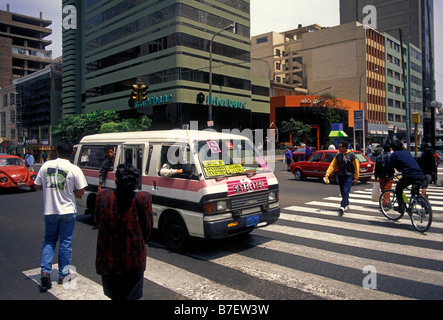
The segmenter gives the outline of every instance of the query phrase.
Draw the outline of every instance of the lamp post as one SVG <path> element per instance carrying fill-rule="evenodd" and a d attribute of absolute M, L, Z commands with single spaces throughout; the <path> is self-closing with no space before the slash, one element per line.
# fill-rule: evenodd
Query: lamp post
<path fill-rule="evenodd" d="M 362 133 L 363 137 L 362 146 L 363 153 L 366 154 L 365 151 L 366 145 L 365 147 L 366 142 L 365 135 L 366 134 L 365 129 L 366 128 L 365 123 L 366 119 L 365 114 L 365 107 L 363 107 L 363 121 L 362 119 L 363 124 L 363 128 Z M 359 109 L 360 111 L 361 103 L 361 87 L 362 77 L 368 74 L 366 70 L 365 73 L 360 76 L 359 83 Z M 378 68 L 376 68 L 372 70 L 369 72 L 374 72 L 378 71 Z M 365 104 L 366 106 L 366 101 Z M 355 124 L 354 125 L 355 127 Z"/>
<path fill-rule="evenodd" d="M 215 33 L 210 41 L 210 50 L 209 71 L 209 99 L 208 120 L 208 127 L 211 126 L 213 120 L 212 109 L 212 63 L 213 57 L 212 59 L 213 51 L 213 42 L 215 37 L 224 31 L 229 30 L 227 29 L 233 28 L 233 32 L 236 33 L 236 24 L 234 21 L 233 23 L 216 33 Z"/>

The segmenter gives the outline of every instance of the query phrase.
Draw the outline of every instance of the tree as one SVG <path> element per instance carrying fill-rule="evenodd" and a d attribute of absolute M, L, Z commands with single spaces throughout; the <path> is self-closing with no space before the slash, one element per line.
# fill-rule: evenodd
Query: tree
<path fill-rule="evenodd" d="M 333 95 L 329 93 L 326 93 L 319 96 L 317 100 L 320 101 L 314 109 L 314 113 L 318 115 L 327 122 L 327 129 L 328 135 L 331 128 L 331 123 L 338 123 L 343 122 L 343 118 L 345 114 L 345 108 L 342 103 L 340 99 L 337 98 Z"/>
<path fill-rule="evenodd" d="M 119 116 L 115 111 L 99 109 L 85 115 L 68 115 L 66 118 L 59 120 L 58 124 L 52 128 L 52 134 L 56 137 L 70 141 L 74 144 L 78 143 L 84 136 L 97 133 L 135 131 L 140 131 L 147 130 L 151 125 L 152 121 L 148 117 L 143 116 L 138 119 L 127 119 L 121 120 Z"/>
<path fill-rule="evenodd" d="M 293 139 L 293 140 L 298 141 L 299 138 L 305 137 L 309 134 L 311 130 L 311 126 L 299 121 L 295 121 L 292 117 L 289 121 L 282 121 L 280 130 L 283 132 L 286 132 L 292 135 Z"/>

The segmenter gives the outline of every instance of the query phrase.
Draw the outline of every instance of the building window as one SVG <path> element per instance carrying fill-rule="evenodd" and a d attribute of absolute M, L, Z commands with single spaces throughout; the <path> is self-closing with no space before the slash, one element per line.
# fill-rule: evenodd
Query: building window
<path fill-rule="evenodd" d="M 11 110 L 10 113 L 10 123 L 13 124 L 16 122 L 15 110 Z"/>
<path fill-rule="evenodd" d="M 259 44 L 268 42 L 268 36 L 264 36 L 266 37 L 257 38 L 256 41 L 256 43 Z"/>

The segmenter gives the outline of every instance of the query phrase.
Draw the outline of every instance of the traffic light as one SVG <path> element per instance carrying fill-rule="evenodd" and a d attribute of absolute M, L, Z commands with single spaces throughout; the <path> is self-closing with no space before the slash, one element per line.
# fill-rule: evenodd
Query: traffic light
<path fill-rule="evenodd" d="M 139 84 L 139 92 L 140 98 L 139 102 L 146 100 L 146 95 L 148 87 L 148 86 L 143 84 Z"/>
<path fill-rule="evenodd" d="M 139 87 L 136 83 L 135 85 L 132 85 L 133 91 L 131 93 L 131 98 L 134 102 L 138 102 L 139 100 Z"/>
<path fill-rule="evenodd" d="M 201 92 L 197 94 L 197 101 L 200 105 L 201 104 L 204 102 L 205 96 L 202 92 Z"/>

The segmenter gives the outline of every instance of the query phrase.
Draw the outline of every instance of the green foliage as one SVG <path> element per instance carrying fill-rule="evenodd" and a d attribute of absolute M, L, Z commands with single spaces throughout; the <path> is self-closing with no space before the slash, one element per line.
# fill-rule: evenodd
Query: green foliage
<path fill-rule="evenodd" d="M 318 115 L 327 122 L 327 131 L 330 131 L 331 125 L 333 123 L 339 123 L 344 122 L 344 118 L 346 114 L 345 108 L 342 104 L 341 100 L 337 98 L 333 95 L 329 93 L 321 94 L 318 99 L 320 101 L 314 109 L 314 113 Z"/>
<path fill-rule="evenodd" d="M 290 121 L 282 121 L 280 129 L 282 132 L 286 132 L 292 135 L 294 140 L 297 141 L 301 138 L 306 136 L 310 134 L 311 128 L 311 126 L 302 122 L 298 121 L 296 121 L 292 118 L 291 117 Z"/>
<path fill-rule="evenodd" d="M 66 118 L 59 120 L 58 124 L 52 127 L 52 132 L 55 137 L 68 140 L 75 144 L 79 142 L 81 138 L 87 135 L 99 133 L 116 132 L 141 131 L 147 130 L 151 126 L 152 120 L 145 116 L 142 116 L 137 119 L 125 119 L 121 120 L 119 116 L 115 111 L 98 109 L 98 110 L 87 114 L 75 115 L 68 115 Z"/>

